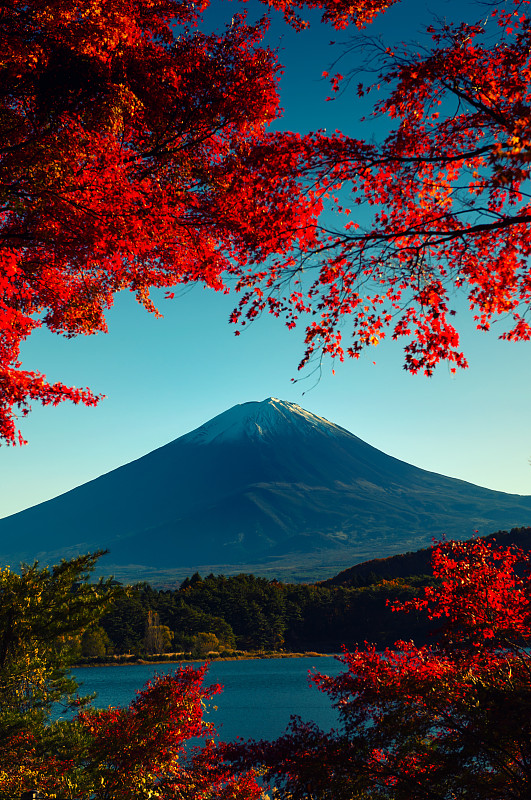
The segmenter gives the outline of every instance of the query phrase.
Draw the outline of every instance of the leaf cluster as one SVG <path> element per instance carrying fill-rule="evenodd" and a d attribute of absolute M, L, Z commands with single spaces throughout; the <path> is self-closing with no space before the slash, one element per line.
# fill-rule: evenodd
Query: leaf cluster
<path fill-rule="evenodd" d="M 205 2 L 154 2 L 14 0 L 2 9 L 0 35 L 0 439 L 12 444 L 23 439 L 15 418 L 28 414 L 32 401 L 55 405 L 65 400 L 94 406 L 101 398 L 89 390 L 48 382 L 43 374 L 21 368 L 20 344 L 41 326 L 68 337 L 106 331 L 105 315 L 118 291 L 131 290 L 147 310 L 158 315 L 149 290 L 196 282 L 227 293 L 233 285 L 241 298 L 230 319 L 241 329 L 265 311 L 284 319 L 289 329 L 305 320 L 305 349 L 300 368 L 316 357 L 355 358 L 388 336 L 404 343 L 404 368 L 430 375 L 441 361 L 448 361 L 451 371 L 468 366 L 459 337 L 457 296 L 464 295 L 478 331 L 501 322 L 501 339 L 529 341 L 531 209 L 528 187 L 531 158 L 530 64 L 531 22 L 520 0 L 493 3 L 486 18 L 482 7 L 476 23 L 446 22 L 426 28 L 422 46 L 365 39 L 361 62 L 331 76 L 331 100 L 340 91 L 373 100 L 369 139 L 322 131 L 305 134 L 267 129 L 280 115 L 278 88 L 281 72 L 274 53 L 262 44 L 269 20 L 250 25 L 236 12 L 220 35 L 200 30 Z M 266 4 L 298 29 L 307 25 L 298 12 L 321 7 L 323 21 L 341 29 L 349 25 L 364 27 L 397 0 L 271 0 Z M 374 70 L 370 83 L 353 80 Z M 385 133 L 374 141 L 374 120 Z"/>

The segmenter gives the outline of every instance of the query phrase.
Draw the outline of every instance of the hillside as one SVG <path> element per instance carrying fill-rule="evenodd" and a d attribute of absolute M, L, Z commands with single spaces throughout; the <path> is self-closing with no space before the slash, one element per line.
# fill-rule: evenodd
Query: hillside
<path fill-rule="evenodd" d="M 336 586 L 351 587 L 370 585 L 382 580 L 392 580 L 414 576 L 431 575 L 431 555 L 433 546 L 416 551 L 380 559 L 373 559 L 356 565 L 342 571 L 332 578 L 322 581 L 320 585 L 328 587 Z M 531 527 L 515 528 L 509 531 L 499 531 L 481 538 L 487 541 L 495 541 L 502 546 L 515 545 L 525 551 L 531 552 Z"/>

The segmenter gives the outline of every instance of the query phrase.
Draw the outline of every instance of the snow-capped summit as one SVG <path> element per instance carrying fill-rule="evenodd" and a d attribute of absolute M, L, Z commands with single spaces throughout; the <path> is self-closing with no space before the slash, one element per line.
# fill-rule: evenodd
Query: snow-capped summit
<path fill-rule="evenodd" d="M 82 552 L 109 547 L 106 570 L 125 580 L 174 580 L 197 571 L 229 574 L 244 571 L 274 577 L 326 578 L 361 561 L 430 546 L 432 537 L 466 538 L 478 529 L 482 535 L 501 529 L 528 525 L 531 517 L 531 498 L 495 492 L 422 470 L 383 453 L 342 428 L 291 403 L 270 397 L 263 401 L 238 404 L 193 431 L 135 461 L 45 503 L 0 521 L 0 559 L 49 562 Z"/>
<path fill-rule="evenodd" d="M 252 401 L 237 405 L 218 415 L 197 429 L 182 437 L 181 440 L 188 443 L 207 444 L 215 443 L 219 445 L 231 441 L 246 439 L 258 439 L 273 436 L 299 435 L 306 436 L 313 433 L 319 433 L 329 436 L 342 436 L 353 437 L 353 434 L 321 417 L 315 415 L 296 404 L 270 397 L 262 401 Z"/>

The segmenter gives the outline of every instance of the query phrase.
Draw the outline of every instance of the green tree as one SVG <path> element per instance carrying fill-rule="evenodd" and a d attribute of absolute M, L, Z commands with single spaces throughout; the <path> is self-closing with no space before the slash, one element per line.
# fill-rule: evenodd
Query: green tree
<path fill-rule="evenodd" d="M 76 707 L 81 702 L 76 694 L 77 684 L 68 671 L 79 651 L 80 640 L 85 631 L 99 619 L 117 594 L 123 590 L 110 580 L 88 583 L 88 578 L 102 552 L 98 552 L 62 562 L 50 569 L 39 567 L 38 562 L 31 566 L 23 565 L 19 575 L 8 568 L 0 570 L 0 740 L 5 744 L 14 736 L 26 731 L 46 738 L 52 731 L 47 725 L 54 704 L 61 702 L 65 710 Z"/>
<path fill-rule="evenodd" d="M 85 631 L 81 637 L 80 650 L 81 657 L 102 657 L 112 651 L 112 644 L 108 635 L 100 625 L 95 625 Z"/>
<path fill-rule="evenodd" d="M 145 633 L 145 608 L 139 596 L 138 587 L 132 587 L 128 593 L 116 598 L 111 610 L 102 617 L 100 624 L 109 637 L 113 645 L 114 652 L 122 654 L 134 652 L 139 653 L 142 648 L 142 640 Z"/>
<path fill-rule="evenodd" d="M 192 655 L 198 658 L 205 658 L 210 652 L 219 651 L 220 643 L 216 635 L 212 633 L 200 632 L 194 636 L 192 642 Z"/>
<path fill-rule="evenodd" d="M 83 641 L 106 641 L 98 622 L 114 598 L 125 591 L 111 580 L 88 583 L 89 574 L 101 552 L 65 561 L 51 569 L 23 565 L 20 575 L 8 569 L 0 570 L 0 800 L 11 800 L 25 791 L 38 790 L 48 798 L 89 797 L 93 800 L 145 800 L 155 797 L 172 800 L 258 800 L 262 791 L 251 774 L 235 778 L 231 769 L 223 765 L 212 726 L 202 720 L 204 702 L 221 690 L 221 686 L 203 686 L 206 667 L 195 670 L 189 666 L 156 678 L 124 709 L 95 710 L 76 696 L 77 686 L 68 671 Z M 52 707 L 60 701 L 64 709 L 79 710 L 74 719 L 51 720 Z M 192 751 L 185 746 L 193 738 L 195 746 Z M 157 622 L 157 614 L 151 614 L 151 622 Z"/>
<path fill-rule="evenodd" d="M 144 645 L 147 653 L 153 654 L 166 652 L 170 649 L 173 637 L 171 630 L 168 626 L 160 625 L 159 613 L 149 610 L 146 625 L 144 640 Z"/>

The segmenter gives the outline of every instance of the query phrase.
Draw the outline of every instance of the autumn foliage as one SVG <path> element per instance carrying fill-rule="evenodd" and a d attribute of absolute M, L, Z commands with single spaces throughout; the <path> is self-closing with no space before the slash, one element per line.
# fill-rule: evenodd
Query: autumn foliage
<path fill-rule="evenodd" d="M 249 25 L 237 14 L 222 35 L 210 35 L 197 30 L 202 4 L 169 0 L 160 3 L 113 0 L 77 3 L 72 0 L 11 2 L 0 9 L 0 196 L 0 437 L 13 444 L 17 438 L 15 414 L 27 414 L 31 400 L 55 404 L 63 400 L 93 404 L 99 399 L 89 392 L 46 381 L 43 375 L 22 370 L 19 358 L 20 343 L 41 325 L 66 336 L 105 331 L 105 314 L 116 292 L 130 289 L 148 310 L 157 313 L 149 297 L 150 287 L 168 287 L 181 282 L 199 281 L 218 290 L 254 249 L 264 255 L 285 247 L 283 229 L 293 226 L 298 214 L 306 215 L 307 200 L 285 202 L 273 213 L 268 198 L 256 196 L 247 166 L 242 170 L 241 162 L 263 135 L 264 127 L 278 114 L 275 56 L 259 43 L 268 24 Z"/>
<path fill-rule="evenodd" d="M 222 764 L 213 725 L 204 721 L 204 704 L 222 689 L 219 685 L 203 686 L 207 666 L 198 669 L 188 666 L 169 674 L 159 676 L 138 693 L 136 699 L 126 708 L 82 712 L 78 717 L 83 745 L 76 766 L 81 768 L 80 789 L 96 798 L 121 798 L 131 800 L 156 795 L 161 798 L 178 798 L 184 800 L 257 800 L 262 793 L 251 772 L 236 778 L 233 771 Z"/>
<path fill-rule="evenodd" d="M 0 799 L 12 800 L 27 791 L 39 790 L 47 798 L 90 797 L 97 800 L 141 800 L 156 796 L 163 800 L 257 800 L 261 793 L 252 771 L 237 776 L 221 759 L 215 729 L 205 716 L 207 704 L 222 687 L 205 685 L 206 666 L 196 669 L 189 666 L 156 677 L 143 688 L 128 707 L 98 710 L 86 704 L 92 698 L 80 697 L 69 669 L 75 659 L 80 638 L 86 630 L 90 630 L 112 602 L 126 591 L 111 580 L 88 584 L 87 579 L 99 556 L 94 554 L 65 561 L 50 570 L 33 565 L 22 569 L 20 576 L 8 569 L 0 570 Z"/>
<path fill-rule="evenodd" d="M 526 2 L 511 2 L 478 9 L 478 23 L 444 23 L 427 30 L 421 47 L 367 40 L 360 59 L 373 77 L 365 84 L 356 63 L 343 59 L 345 75 L 331 74 L 331 100 L 339 91 L 373 101 L 369 140 L 341 134 L 269 132 L 266 127 L 279 116 L 278 87 L 280 73 L 275 54 L 262 44 L 269 21 L 248 24 L 237 6 L 222 35 L 201 32 L 201 15 L 208 2 L 98 0 L 94 2 L 14 0 L 0 9 L 0 264 L 0 438 L 10 443 L 23 441 L 15 419 L 28 413 L 32 400 L 51 405 L 66 400 L 94 405 L 99 399 L 88 390 L 48 382 L 43 375 L 22 369 L 19 345 L 39 326 L 67 336 L 105 331 L 105 314 L 117 292 L 130 289 L 149 311 L 156 313 L 149 289 L 196 281 L 222 291 L 234 286 L 242 295 L 231 320 L 241 327 L 265 310 L 284 319 L 288 327 L 306 323 L 306 349 L 300 367 L 316 356 L 355 357 L 387 336 L 404 341 L 406 370 L 430 374 L 442 359 L 453 369 L 468 366 L 459 341 L 454 290 L 459 289 L 481 331 L 501 319 L 500 335 L 507 340 L 529 340 L 531 331 L 526 315 L 531 296 L 529 200 L 526 187 L 530 168 L 529 103 L 531 27 Z M 271 0 L 268 4 L 296 28 L 305 28 L 304 11 L 320 7 L 323 21 L 337 28 L 366 26 L 395 3 L 386 0 Z M 383 130 L 379 143 L 373 140 L 374 130 Z"/>
<path fill-rule="evenodd" d="M 331 24 L 335 29 L 343 29 L 351 25 L 361 29 L 370 24 L 377 15 L 383 12 L 400 0 L 361 0 L 361 2 L 354 3 L 349 0 L 260 0 L 270 7 L 283 12 L 285 20 L 293 27 L 298 30 L 308 27 L 309 23 L 302 18 L 301 14 L 307 9 L 312 9 L 316 8 L 322 10 L 322 22 Z"/>
<path fill-rule="evenodd" d="M 72 721 L 50 725 L 46 739 L 30 730 L 15 733 L 0 743 L 0 798 L 11 798 L 29 790 L 38 789 L 47 797 L 90 797 L 96 800 L 143 800 L 155 796 L 169 800 L 258 800 L 262 792 L 252 771 L 236 776 L 230 767 L 223 764 L 213 725 L 204 721 L 204 705 L 221 687 L 203 685 L 206 667 L 198 669 L 189 666 L 154 678 L 127 707 L 83 711 Z"/>
<path fill-rule="evenodd" d="M 437 640 L 432 646 L 417 647 L 411 642 L 397 642 L 394 648 L 379 652 L 370 645 L 348 652 L 341 659 L 347 670 L 335 678 L 317 673 L 312 679 L 318 688 L 328 694 L 339 715 L 340 728 L 327 734 L 313 724 L 295 720 L 289 732 L 275 743 L 258 742 L 228 749 L 228 755 L 238 764 L 259 764 L 268 768 L 268 776 L 280 784 L 282 797 L 345 800 L 352 798 L 401 800 L 471 798 L 475 800 L 503 800 L 529 797 L 531 782 L 530 720 L 531 716 L 531 580 L 528 555 L 514 548 L 503 548 L 477 540 L 465 543 L 448 542 L 434 550 L 433 568 L 440 585 L 425 590 L 423 597 L 395 606 L 396 612 L 423 612 L 440 623 Z"/>
<path fill-rule="evenodd" d="M 356 70 L 330 76 L 332 99 L 340 91 L 365 99 L 374 96 L 371 133 L 378 125 L 388 132 L 379 144 L 341 134 L 273 135 L 263 154 L 275 152 L 277 160 L 310 184 L 327 212 L 316 222 L 315 240 L 306 248 L 242 279 L 240 285 L 244 293 L 240 311 L 252 317 L 263 308 L 284 316 L 289 326 L 308 313 L 312 316 L 306 330 L 307 349 L 302 364 L 321 352 L 341 358 L 358 357 L 366 346 L 378 344 L 386 334 L 405 342 L 405 369 L 430 375 L 439 361 L 446 360 L 452 370 L 468 365 L 460 346 L 456 320 L 457 298 L 464 293 L 477 328 L 484 331 L 501 318 L 501 339 L 529 340 L 531 329 L 527 320 L 531 283 L 529 267 L 531 217 L 527 184 L 530 169 L 529 106 L 531 29 L 526 3 L 495 4 L 476 24 L 450 23 L 429 29 L 422 48 L 368 41 L 362 52 L 366 64 L 377 74 L 369 84 L 356 81 Z M 292 277 L 291 292 L 284 291 L 288 275 Z"/>

